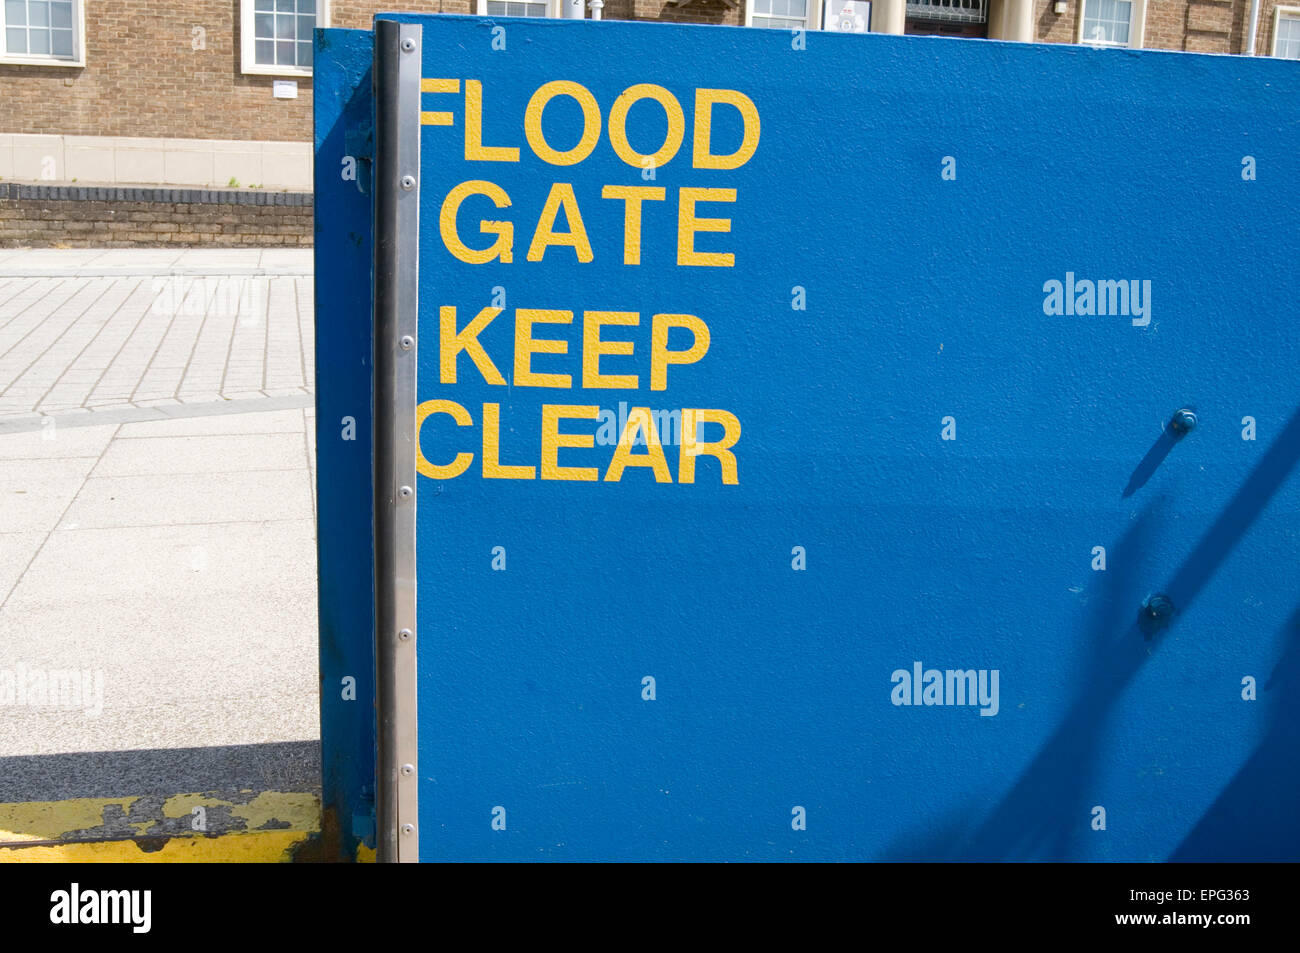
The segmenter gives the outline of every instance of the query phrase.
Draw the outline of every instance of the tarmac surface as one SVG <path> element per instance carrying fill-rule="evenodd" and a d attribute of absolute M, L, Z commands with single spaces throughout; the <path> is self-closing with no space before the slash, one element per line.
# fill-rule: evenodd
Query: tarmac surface
<path fill-rule="evenodd" d="M 123 835 L 166 837 L 201 814 L 175 798 L 205 795 L 214 824 L 197 831 L 304 828 L 319 781 L 311 250 L 0 250 L 0 843 L 54 844 Z M 289 799 L 293 820 L 247 806 L 266 791 Z M 79 805 L 61 821 L 29 805 L 56 803 Z"/>

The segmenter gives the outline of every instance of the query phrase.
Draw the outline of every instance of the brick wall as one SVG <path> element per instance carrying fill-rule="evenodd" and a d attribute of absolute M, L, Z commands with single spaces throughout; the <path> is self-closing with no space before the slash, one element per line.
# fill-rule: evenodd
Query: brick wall
<path fill-rule="evenodd" d="M 86 68 L 0 65 L 0 88 L 4 90 L 5 106 L 0 112 L 0 132 L 216 139 L 309 140 L 311 136 L 311 79 L 300 80 L 298 100 L 273 100 L 271 94 L 272 77 L 241 74 L 237 0 L 86 0 Z M 195 50 L 193 27 L 202 27 L 204 49 Z"/>
<path fill-rule="evenodd" d="M 1249 22 L 1249 0 L 1147 0 L 1144 48 L 1214 53 L 1242 53 Z M 1059 15 L 1053 13 L 1053 0 L 1037 0 L 1035 12 L 1035 38 L 1041 42 L 1077 43 L 1081 0 L 1068 0 L 1066 13 Z M 1277 6 L 1300 6 L 1300 0 L 1261 0 L 1256 54 L 1271 55 L 1274 12 Z"/>
<path fill-rule="evenodd" d="M 311 79 L 298 79 L 299 98 L 279 101 L 271 97 L 272 77 L 240 73 L 239 18 L 240 0 L 86 0 L 86 67 L 80 68 L 0 65 L 0 88 L 3 92 L 0 133 L 20 133 L 287 141 L 311 140 Z M 1147 0 L 1147 47 L 1218 52 L 1240 51 L 1250 0 Z M 692 0 L 674 5 L 664 0 L 607 0 L 603 13 L 607 18 L 734 24 L 743 23 L 743 5 L 732 7 L 722 0 Z M 376 12 L 396 7 L 417 12 L 471 13 L 474 0 L 334 0 L 331 23 L 340 27 L 368 29 Z M 1070 0 L 1065 15 L 1053 14 L 1051 0 L 1036 0 L 1036 33 L 1041 42 L 1076 42 L 1080 0 Z M 1271 53 L 1275 0 L 1262 0 L 1258 51 Z M 202 28 L 203 49 L 195 50 L 194 27 Z"/>
<path fill-rule="evenodd" d="M 313 206 L 311 193 L 32 186 L 0 182 L 0 247 L 83 247 L 184 246 L 231 247 L 310 246 L 313 240 Z"/>

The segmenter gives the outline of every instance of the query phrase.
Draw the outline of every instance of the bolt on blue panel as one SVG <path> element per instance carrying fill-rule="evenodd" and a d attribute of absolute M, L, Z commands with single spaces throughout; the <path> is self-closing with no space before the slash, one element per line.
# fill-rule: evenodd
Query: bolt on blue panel
<path fill-rule="evenodd" d="M 1296 64 L 1274 60 L 800 31 L 398 15 L 422 27 L 418 191 L 417 579 L 418 839 L 421 860 L 1172 860 L 1300 858 L 1298 731 L 1300 423 L 1293 283 L 1296 257 Z"/>

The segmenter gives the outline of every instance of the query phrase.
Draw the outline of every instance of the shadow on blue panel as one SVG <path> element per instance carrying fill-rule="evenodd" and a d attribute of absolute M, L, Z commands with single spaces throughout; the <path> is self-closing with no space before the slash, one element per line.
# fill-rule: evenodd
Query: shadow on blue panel
<path fill-rule="evenodd" d="M 1177 622 L 1176 615 L 1159 631 L 1122 590 L 1124 579 L 1117 575 L 1106 580 L 1104 597 L 1089 627 L 1094 648 L 1089 670 L 1080 682 L 1083 692 L 1021 777 L 983 823 L 972 831 L 967 816 L 954 816 L 893 844 L 884 857 L 890 860 L 1047 861 L 1080 859 L 1069 846 L 1088 805 L 1080 803 L 1096 764 L 1098 744 L 1108 716 L 1127 686 Z M 1300 736 L 1300 717 L 1288 702 L 1300 688 L 1300 612 L 1299 608 L 1287 624 L 1283 656 L 1264 685 L 1271 704 L 1271 722 L 1259 746 L 1174 853 L 1171 860 L 1295 860 L 1300 857 L 1300 813 L 1296 809 L 1300 767 L 1294 756 Z M 1300 413 L 1298 409 L 1276 440 L 1169 581 L 1165 591 L 1179 612 L 1189 607 L 1294 470 L 1300 458 Z M 1155 518 L 1150 505 L 1137 518 L 1115 550 L 1121 565 L 1137 562 Z"/>
<path fill-rule="evenodd" d="M 1170 858 L 1175 861 L 1295 861 L 1300 858 L 1300 761 L 1296 760 L 1300 744 L 1300 719 L 1294 702 L 1300 692 L 1300 607 L 1296 608 L 1283 631 L 1284 653 L 1263 685 L 1261 700 L 1269 704 L 1269 727 L 1257 748 Z"/>
<path fill-rule="evenodd" d="M 1079 681 L 1081 695 L 1025 772 L 984 823 L 972 831 L 955 818 L 938 833 L 932 828 L 894 844 L 886 853 L 887 860 L 1039 860 L 1066 859 L 1074 825 L 1064 819 L 1085 816 L 1087 805 L 1076 804 L 1090 786 L 1102 733 L 1111 708 L 1150 654 L 1132 613 L 1132 598 L 1122 574 L 1106 574 L 1092 619 L 1087 624 L 1093 647 L 1087 671 Z M 1139 563 L 1156 519 L 1152 506 L 1141 512 L 1112 551 L 1118 564 Z"/>

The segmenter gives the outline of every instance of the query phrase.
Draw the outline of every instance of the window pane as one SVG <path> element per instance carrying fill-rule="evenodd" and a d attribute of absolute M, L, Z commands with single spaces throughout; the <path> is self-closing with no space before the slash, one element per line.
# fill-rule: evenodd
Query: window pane
<path fill-rule="evenodd" d="M 489 16 L 505 16 L 506 3 L 502 0 L 488 0 L 486 7 L 486 14 Z"/>
<path fill-rule="evenodd" d="M 45 27 L 49 25 L 49 6 L 47 0 L 31 0 L 28 5 L 28 9 L 29 25 Z"/>
<path fill-rule="evenodd" d="M 275 45 L 273 41 L 269 40 L 257 40 L 255 43 L 255 62 L 260 65 L 274 65 L 275 61 Z"/>
<path fill-rule="evenodd" d="M 31 30 L 29 33 L 29 52 L 33 54 L 48 54 L 50 51 L 49 41 L 50 35 L 47 30 Z"/>
<path fill-rule="evenodd" d="M 23 28 L 14 28 L 10 27 L 6 29 L 6 51 L 10 53 L 27 53 L 26 36 L 26 30 Z"/>
<path fill-rule="evenodd" d="M 316 12 L 315 7 L 315 0 L 299 0 L 298 5 L 298 12 L 301 14 L 308 14 L 314 17 Z"/>
<path fill-rule="evenodd" d="M 298 42 L 298 65 L 304 67 L 312 67 L 312 44 L 309 42 Z"/>
<path fill-rule="evenodd" d="M 274 35 L 273 31 L 274 25 L 274 14 L 267 14 L 255 13 L 255 37 L 263 39 L 272 39 Z"/>
<path fill-rule="evenodd" d="M 50 4 L 51 14 L 51 22 L 54 27 L 70 28 L 72 25 L 72 5 L 71 0 L 55 0 Z"/>
<path fill-rule="evenodd" d="M 297 19 L 297 38 L 301 41 L 310 42 L 315 24 L 315 20 L 314 16 L 309 16 L 299 15 Z"/>
<path fill-rule="evenodd" d="M 288 13 L 294 13 L 294 0 L 277 0 L 276 5 L 277 12 Z"/>
<path fill-rule="evenodd" d="M 6 23 L 7 27 L 21 26 L 26 24 L 26 7 L 25 0 L 5 0 L 5 11 Z"/>
<path fill-rule="evenodd" d="M 793 16 L 801 18 L 805 18 L 807 14 L 806 0 L 788 0 L 789 13 Z"/>
<path fill-rule="evenodd" d="M 73 32 L 70 30 L 56 29 L 51 32 L 51 42 L 53 54 L 58 56 L 71 57 L 73 54 Z"/>
<path fill-rule="evenodd" d="M 274 10 L 274 0 L 255 0 L 254 10 L 260 12 L 269 12 Z"/>
<path fill-rule="evenodd" d="M 1275 47 L 1275 55 L 1281 58 L 1300 59 L 1300 18 L 1281 16 L 1278 21 L 1278 35 Z"/>
<path fill-rule="evenodd" d="M 276 15 L 276 38 L 282 40 L 292 40 L 296 38 L 295 21 L 295 17 Z"/>
<path fill-rule="evenodd" d="M 290 41 L 282 41 L 276 43 L 276 65 L 289 66 L 295 65 L 295 48 L 296 44 Z"/>

